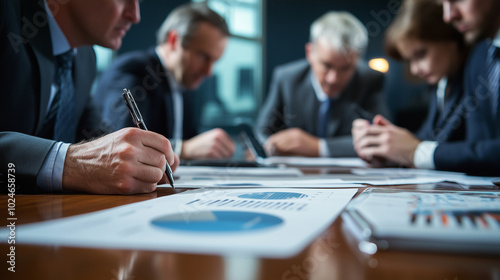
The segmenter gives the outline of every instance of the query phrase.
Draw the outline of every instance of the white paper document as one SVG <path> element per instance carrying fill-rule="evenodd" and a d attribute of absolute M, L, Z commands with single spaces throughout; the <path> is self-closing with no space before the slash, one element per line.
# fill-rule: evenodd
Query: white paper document
<path fill-rule="evenodd" d="M 442 171 L 421 169 L 393 168 L 372 168 L 370 169 L 355 169 L 351 170 L 352 173 L 357 175 L 369 177 L 379 176 L 381 180 L 367 180 L 361 177 L 359 180 L 351 180 L 355 183 L 362 183 L 374 185 L 385 185 L 408 184 L 413 184 L 434 183 L 447 181 L 465 185 L 486 186 L 493 185 L 492 181 L 495 177 L 488 177 L 468 176 L 463 173 Z"/>
<path fill-rule="evenodd" d="M 367 166 L 366 162 L 359 158 L 331 158 L 327 157 L 323 158 L 313 157 L 292 157 L 276 156 L 272 156 L 258 161 L 263 164 L 285 164 L 297 166 L 332 166 L 355 167 L 365 167 Z"/>
<path fill-rule="evenodd" d="M 345 182 L 365 184 L 376 186 L 388 186 L 397 185 L 418 184 L 427 184 L 436 183 L 444 181 L 442 178 L 436 177 L 420 177 L 406 178 L 384 179 L 366 179 L 362 178 L 356 179 L 345 180 Z"/>
<path fill-rule="evenodd" d="M 293 189 L 226 189 L 224 190 L 195 190 L 78 216 L 21 226 L 16 229 L 16 244 L 34 244 L 82 247 L 115 248 L 215 254 L 233 254 L 273 257 L 287 257 L 298 253 L 331 224 L 354 195 L 358 189 L 313 190 Z M 0 231 L 4 237 L 1 242 L 7 241 L 8 229 Z"/>
<path fill-rule="evenodd" d="M 374 175 L 387 176 L 387 178 L 400 178 L 421 176 L 430 177 L 442 177 L 449 176 L 454 177 L 458 176 L 463 177 L 466 173 L 453 172 L 441 171 L 425 169 L 403 168 L 367 168 L 365 169 L 352 169 L 351 173 L 364 176 L 372 176 Z"/>
<path fill-rule="evenodd" d="M 340 179 L 333 178 L 331 179 L 305 179 L 305 177 L 294 179 L 277 179 L 273 180 L 268 178 L 264 179 L 247 178 L 243 180 L 239 178 L 229 177 L 225 178 L 219 177 L 194 177 L 188 178 L 182 177 L 181 179 L 176 181 L 175 184 L 176 188 L 301 188 L 305 189 L 318 188 L 354 188 L 365 187 L 360 184 L 348 183 Z M 170 184 L 166 184 L 162 185 L 157 186 L 170 188 Z"/>
<path fill-rule="evenodd" d="M 175 176 L 225 176 L 248 176 L 271 177 L 299 177 L 303 175 L 303 174 L 299 169 L 295 168 L 273 168 L 261 167 L 257 168 L 253 167 L 210 167 L 188 166 L 179 166 L 174 173 Z"/>

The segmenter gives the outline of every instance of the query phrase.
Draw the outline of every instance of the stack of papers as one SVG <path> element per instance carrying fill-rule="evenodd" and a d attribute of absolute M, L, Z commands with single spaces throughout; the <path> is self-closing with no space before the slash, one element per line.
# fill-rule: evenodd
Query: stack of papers
<path fill-rule="evenodd" d="M 358 248 L 370 254 L 374 253 L 379 249 L 404 249 L 460 252 L 465 253 L 485 253 L 500 254 L 500 192 L 426 191 L 413 191 L 378 189 L 368 189 L 350 203 L 343 216 L 346 225 L 349 230 L 348 236 L 355 236 L 360 241 Z"/>

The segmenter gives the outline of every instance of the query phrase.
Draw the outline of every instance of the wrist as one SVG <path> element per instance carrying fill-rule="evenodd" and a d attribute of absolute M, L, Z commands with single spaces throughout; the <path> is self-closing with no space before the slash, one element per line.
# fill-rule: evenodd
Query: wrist
<path fill-rule="evenodd" d="M 62 181 L 62 187 L 63 191 L 68 191 L 75 192 L 82 191 L 84 188 L 81 186 L 89 185 L 90 181 L 85 174 L 92 174 L 87 172 L 86 173 L 86 168 L 83 163 L 84 160 L 90 156 L 81 152 L 80 145 L 74 144 L 69 146 L 67 151 L 63 170 Z"/>

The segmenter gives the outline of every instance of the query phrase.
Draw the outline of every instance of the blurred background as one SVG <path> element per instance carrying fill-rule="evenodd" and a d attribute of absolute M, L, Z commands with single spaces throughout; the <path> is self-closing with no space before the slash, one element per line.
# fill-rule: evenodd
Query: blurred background
<path fill-rule="evenodd" d="M 194 2 L 205 2 L 226 19 L 232 34 L 224 54 L 214 67 L 213 76 L 205 80 L 197 94 L 196 109 L 200 132 L 215 127 L 227 126 L 242 121 L 252 125 L 261 106 L 265 100 L 273 70 L 276 66 L 305 57 L 305 45 L 309 39 L 309 27 L 314 20 L 330 10 L 342 10 L 350 12 L 365 24 L 368 31 L 370 42 L 364 59 L 380 71 L 385 73 L 385 97 L 390 113 L 389 118 L 396 124 L 414 131 L 418 129 L 425 116 L 429 97 L 425 92 L 426 87 L 423 82 L 411 76 L 405 65 L 389 59 L 384 53 L 383 46 L 385 30 L 398 12 L 401 0 L 240 0 L 198 0 Z M 122 53 L 152 47 L 156 41 L 156 31 L 171 10 L 188 1 L 174 0 L 146 0 L 141 2 L 141 22 L 133 27 L 125 37 L 121 48 L 117 51 L 96 47 L 98 59 L 98 71 L 102 72 L 116 56 Z M 384 64 L 384 60 L 388 62 L 388 70 Z"/>

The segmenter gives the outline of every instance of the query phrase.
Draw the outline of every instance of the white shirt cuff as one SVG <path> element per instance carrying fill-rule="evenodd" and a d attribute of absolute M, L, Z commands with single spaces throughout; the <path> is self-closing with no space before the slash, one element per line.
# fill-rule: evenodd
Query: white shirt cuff
<path fill-rule="evenodd" d="M 172 144 L 174 153 L 178 155 L 180 157 L 182 151 L 182 147 L 183 141 L 180 139 L 174 139 L 170 140 Z"/>
<path fill-rule="evenodd" d="M 421 169 L 435 169 L 434 158 L 434 154 L 435 150 L 438 145 L 438 141 L 422 141 L 416 148 L 413 160 L 414 164 L 415 167 Z"/>
<path fill-rule="evenodd" d="M 330 156 L 330 152 L 326 143 L 326 140 L 322 138 L 320 139 L 319 140 L 319 156 L 322 157 L 328 157 Z"/>
<path fill-rule="evenodd" d="M 60 192 L 63 190 L 62 185 L 62 178 L 64 166 L 65 159 L 69 145 L 69 143 L 57 142 L 51 149 L 44 162 L 40 171 L 37 176 L 37 184 L 40 188 L 46 192 Z"/>

